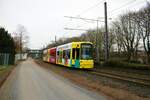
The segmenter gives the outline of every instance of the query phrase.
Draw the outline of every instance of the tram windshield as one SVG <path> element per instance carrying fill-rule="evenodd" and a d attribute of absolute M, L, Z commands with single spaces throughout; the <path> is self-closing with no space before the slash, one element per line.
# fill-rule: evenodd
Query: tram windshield
<path fill-rule="evenodd" d="M 82 44 L 81 47 L 81 59 L 86 60 L 91 60 L 92 58 L 92 45 L 90 44 Z"/>

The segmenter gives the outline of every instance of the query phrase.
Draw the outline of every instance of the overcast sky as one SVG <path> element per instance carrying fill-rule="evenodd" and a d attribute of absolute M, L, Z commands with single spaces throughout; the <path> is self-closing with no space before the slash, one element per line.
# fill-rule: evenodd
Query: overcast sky
<path fill-rule="evenodd" d="M 83 20 L 71 19 L 63 17 L 66 16 L 76 16 L 80 17 L 96 19 L 102 17 L 104 17 L 104 1 L 107 1 L 108 9 L 108 17 L 113 19 L 111 20 L 115 20 L 119 14 L 120 14 L 124 13 L 128 11 L 138 10 L 146 5 L 146 1 L 150 1 L 150 0 L 0 0 L 0 26 L 4 27 L 11 33 L 15 32 L 18 24 L 25 26 L 28 32 L 28 34 L 26 34 L 30 37 L 29 44 L 29 48 L 36 49 L 40 48 L 54 40 L 56 34 L 57 38 L 57 39 L 63 37 L 69 37 L 76 36 L 80 35 L 86 31 L 76 31 L 66 30 L 63 28 L 67 27 L 69 28 L 88 29 L 92 29 L 96 27 L 96 23 Z M 100 26 L 105 24 L 101 22 Z"/>

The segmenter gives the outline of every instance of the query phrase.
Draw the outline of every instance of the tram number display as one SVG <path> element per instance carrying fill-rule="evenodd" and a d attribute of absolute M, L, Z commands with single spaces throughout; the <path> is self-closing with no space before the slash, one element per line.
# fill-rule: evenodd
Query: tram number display
<path fill-rule="evenodd" d="M 91 45 L 87 45 L 86 44 L 82 45 L 82 48 L 91 48 Z"/>

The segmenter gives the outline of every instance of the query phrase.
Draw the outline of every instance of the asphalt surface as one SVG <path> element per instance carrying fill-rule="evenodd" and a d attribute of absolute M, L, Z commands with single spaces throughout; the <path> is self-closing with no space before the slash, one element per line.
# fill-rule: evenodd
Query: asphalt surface
<path fill-rule="evenodd" d="M 80 87 L 72 83 L 66 79 L 60 76 L 59 76 L 52 72 L 41 67 L 33 62 L 32 59 L 28 59 L 28 60 L 23 62 L 16 67 L 10 75 L 3 85 L 0 90 L 0 100 L 103 100 L 107 99 L 103 96 L 90 91 Z"/>

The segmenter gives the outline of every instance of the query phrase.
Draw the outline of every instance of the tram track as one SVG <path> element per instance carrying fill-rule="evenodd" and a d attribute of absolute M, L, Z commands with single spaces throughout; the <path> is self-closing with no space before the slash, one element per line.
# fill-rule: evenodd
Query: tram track
<path fill-rule="evenodd" d="M 91 71 L 90 74 L 98 75 L 99 76 L 111 78 L 123 81 L 130 82 L 137 84 L 146 86 L 150 87 L 150 79 L 139 78 L 137 77 L 127 75 L 123 75 L 119 74 L 121 75 L 109 72 L 97 71 L 93 70 L 95 71 Z"/>
<path fill-rule="evenodd" d="M 99 76 L 106 77 L 119 80 L 122 81 L 130 82 L 144 86 L 146 86 L 150 87 L 150 78 L 146 77 L 148 78 L 144 77 L 146 78 L 134 76 L 134 73 L 132 76 L 127 74 L 121 74 L 108 71 L 101 71 L 96 69 L 90 70 L 84 70 L 78 69 L 80 70 L 74 69 L 76 70 L 72 70 L 74 72 L 82 72 L 80 73 L 87 72 L 89 74 L 91 74 Z M 61 67 L 62 68 L 66 70 L 68 70 L 67 68 L 63 67 L 65 68 Z M 58 65 L 54 65 L 57 66 L 58 68 Z M 70 70 L 68 71 L 71 71 L 71 70 Z"/>

